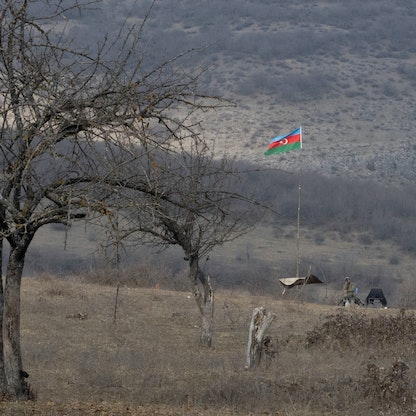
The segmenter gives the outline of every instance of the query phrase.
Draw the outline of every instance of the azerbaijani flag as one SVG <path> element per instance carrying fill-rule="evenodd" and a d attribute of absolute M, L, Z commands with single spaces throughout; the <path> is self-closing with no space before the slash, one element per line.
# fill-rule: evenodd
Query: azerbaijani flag
<path fill-rule="evenodd" d="M 268 156 L 277 153 L 281 153 L 302 148 L 302 136 L 301 127 L 285 135 L 275 137 L 271 140 L 269 144 L 268 149 L 263 155 Z"/>

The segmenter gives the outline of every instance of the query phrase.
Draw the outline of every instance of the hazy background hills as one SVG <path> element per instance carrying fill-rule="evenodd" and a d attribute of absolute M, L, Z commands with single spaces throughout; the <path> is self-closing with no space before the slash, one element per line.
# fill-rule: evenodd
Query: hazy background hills
<path fill-rule="evenodd" d="M 207 68 L 200 87 L 211 93 L 232 99 L 237 105 L 206 116 L 204 135 L 216 138 L 218 152 L 224 150 L 257 168 L 283 170 L 290 174 L 273 171 L 246 180 L 264 187 L 267 200 L 281 212 L 280 218 L 268 218 L 254 233 L 213 255 L 209 268 L 219 285 L 240 284 L 254 291 L 278 291 L 276 276 L 293 275 L 295 263 L 295 235 L 298 173 L 302 170 L 302 273 L 312 266 L 312 271 L 323 276 L 335 291 L 339 289 L 341 276 L 351 273 L 365 291 L 375 285 L 382 285 L 397 303 L 408 304 L 415 297 L 413 272 L 416 248 L 415 204 L 416 194 L 416 143 L 414 139 L 416 107 L 416 3 L 405 0 L 332 0 L 328 1 L 216 0 L 157 0 L 150 11 L 151 1 L 124 0 L 105 0 L 82 11 L 62 16 L 62 23 L 80 45 L 93 47 L 107 33 L 116 34 L 122 24 L 141 23 L 149 10 L 142 41 L 145 65 L 151 65 L 193 48 L 199 49 L 180 62 L 190 71 L 202 66 Z M 96 231 L 73 227 L 68 240 L 56 227 L 51 235 L 48 229 L 37 238 L 27 270 L 37 272 L 54 268 L 63 274 L 94 262 L 92 253 L 99 238 Z M 266 158 L 263 154 L 271 137 L 299 127 L 303 128 L 304 150 Z M 177 253 L 165 253 L 166 268 L 179 279 L 186 265 L 178 264 Z M 130 261 L 147 259 L 147 250 L 140 249 Z M 38 264 L 39 253 L 45 254 L 45 246 L 50 248 L 47 261 Z M 67 252 L 56 254 L 65 245 Z M 322 299 L 322 292 L 311 296 Z"/>
<path fill-rule="evenodd" d="M 208 124 L 207 133 L 221 139 L 223 146 L 245 159 L 261 164 L 296 169 L 301 165 L 321 173 L 375 178 L 387 182 L 414 181 L 416 174 L 416 161 L 413 137 L 415 113 L 416 51 L 416 5 L 409 1 L 376 0 L 302 1 L 247 1 L 235 0 L 223 1 L 157 0 L 152 9 L 145 27 L 143 43 L 148 63 L 157 62 L 192 48 L 206 47 L 182 62 L 190 68 L 201 65 L 208 67 L 204 81 L 208 90 L 233 99 L 238 107 L 216 114 L 215 124 Z M 104 31 L 116 32 L 128 16 L 127 24 L 141 22 L 151 2 L 132 0 L 121 1 L 105 0 L 98 9 L 71 17 L 72 31 L 81 41 L 98 42 Z M 304 133 L 304 150 L 301 155 L 292 155 L 266 160 L 262 155 L 269 138 L 302 125 Z"/>

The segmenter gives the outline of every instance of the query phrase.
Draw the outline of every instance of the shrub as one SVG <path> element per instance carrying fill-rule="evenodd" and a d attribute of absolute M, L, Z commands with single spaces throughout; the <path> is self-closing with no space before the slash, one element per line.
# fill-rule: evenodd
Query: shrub
<path fill-rule="evenodd" d="M 373 407 L 380 408 L 389 408 L 396 407 L 401 408 L 410 406 L 412 402 L 412 393 L 409 378 L 409 366 L 400 359 L 396 359 L 393 363 L 390 369 L 387 370 L 377 365 L 373 358 L 367 365 L 367 371 L 361 383 L 361 390 L 365 398 L 369 398 Z"/>
<path fill-rule="evenodd" d="M 332 346 L 339 346 L 343 348 L 358 346 L 365 344 L 373 344 L 382 347 L 388 344 L 400 343 L 408 341 L 412 343 L 416 343 L 416 317 L 412 314 L 402 310 L 395 316 L 390 316 L 380 315 L 370 319 L 361 314 L 345 312 L 344 310 L 334 315 L 327 316 L 323 324 L 317 326 L 306 334 L 306 344 L 309 346 L 326 344 Z"/>

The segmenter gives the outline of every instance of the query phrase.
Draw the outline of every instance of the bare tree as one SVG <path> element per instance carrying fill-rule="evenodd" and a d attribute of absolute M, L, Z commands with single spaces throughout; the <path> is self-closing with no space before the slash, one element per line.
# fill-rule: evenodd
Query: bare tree
<path fill-rule="evenodd" d="M 200 265 L 201 259 L 209 255 L 212 250 L 248 232 L 252 227 L 255 221 L 254 211 L 255 203 L 247 194 L 243 195 L 237 191 L 243 173 L 237 169 L 233 160 L 226 157 L 216 158 L 213 151 L 207 146 L 207 141 L 201 139 L 199 134 L 182 141 L 168 152 L 150 151 L 143 155 L 133 164 L 126 165 L 124 169 L 132 169 L 131 181 L 123 183 L 124 231 L 124 235 L 137 238 L 139 243 L 146 242 L 161 246 L 177 245 L 183 249 L 185 259 L 188 263 L 191 288 L 202 318 L 200 345 L 211 346 L 212 338 L 214 303 L 214 291 L 208 274 L 204 272 Z M 130 176 L 123 172 L 123 177 Z M 131 190 L 139 191 L 138 195 Z"/>
<path fill-rule="evenodd" d="M 94 216 L 111 216 L 107 202 L 112 202 L 113 189 L 119 185 L 113 179 L 120 178 L 118 165 L 124 163 L 120 150 L 133 141 L 142 143 L 146 153 L 153 147 L 168 148 L 170 143 L 193 133 L 194 126 L 187 117 L 196 110 L 204 108 L 204 97 L 195 92 L 195 78 L 182 73 L 176 66 L 177 57 L 146 70 L 142 69 L 143 58 L 140 54 L 140 39 L 144 26 L 124 28 L 114 40 L 105 37 L 94 53 L 78 50 L 67 37 L 64 12 L 83 7 L 79 1 L 44 1 L 45 13 L 41 16 L 32 15 L 34 0 L 3 0 L 0 15 L 0 111 L 1 115 L 0 146 L 0 245 L 6 240 L 10 246 L 5 279 L 0 288 L 0 351 L 0 390 L 12 397 L 31 397 L 30 389 L 24 378 L 20 339 L 20 290 L 26 253 L 36 232 L 45 225 L 55 223 L 69 224 L 73 221 Z"/>

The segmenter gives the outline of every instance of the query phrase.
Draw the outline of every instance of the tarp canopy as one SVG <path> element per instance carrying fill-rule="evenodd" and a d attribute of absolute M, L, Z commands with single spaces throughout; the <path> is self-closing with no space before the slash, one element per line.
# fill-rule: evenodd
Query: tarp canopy
<path fill-rule="evenodd" d="M 294 277 L 280 278 L 279 280 L 281 284 L 287 288 L 291 288 L 298 285 L 313 284 L 320 283 L 324 283 L 316 276 L 311 274 L 305 277 Z"/>

